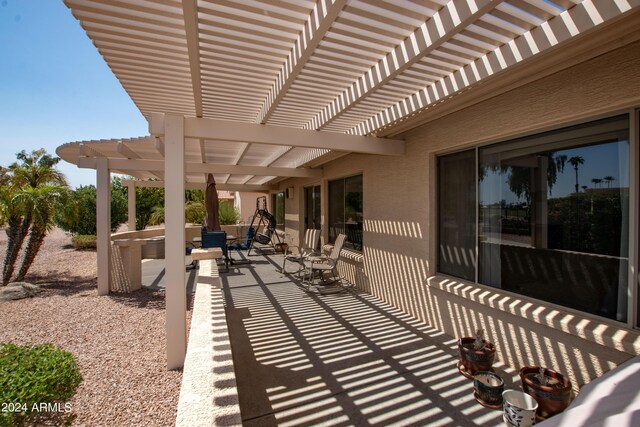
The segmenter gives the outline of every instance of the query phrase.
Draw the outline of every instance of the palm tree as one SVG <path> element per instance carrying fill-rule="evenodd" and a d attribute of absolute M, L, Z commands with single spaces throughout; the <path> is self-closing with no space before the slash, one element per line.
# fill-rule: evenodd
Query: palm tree
<path fill-rule="evenodd" d="M 7 225 L 6 232 L 8 236 L 7 249 L 3 266 L 2 285 L 7 284 L 11 279 L 20 250 L 27 235 L 32 226 L 34 215 L 39 215 L 38 221 L 42 221 L 42 215 L 36 210 L 42 208 L 36 204 L 30 204 L 29 200 L 40 203 L 44 201 L 41 197 L 31 199 L 24 194 L 45 185 L 67 188 L 66 177 L 54 167 L 61 160 L 48 154 L 43 148 L 28 153 L 24 150 L 17 154 L 18 162 L 14 162 L 2 172 L 4 184 L 0 193 L 0 204 L 3 212 L 2 216 Z M 33 244 L 27 246 L 27 252 L 24 259 L 35 258 L 35 254 L 28 253 L 29 250 L 38 250 L 41 245 L 36 245 L 35 239 Z"/>
<path fill-rule="evenodd" d="M 11 278 L 17 258 L 25 236 L 22 225 L 23 219 L 23 212 L 22 208 L 15 199 L 17 189 L 11 182 L 12 175 L 8 169 L 4 168 L 0 168 L 0 226 L 6 226 L 5 231 L 7 235 L 7 246 L 3 265 L 1 286 L 5 286 Z"/>
<path fill-rule="evenodd" d="M 46 235 L 53 227 L 55 219 L 55 213 L 58 207 L 59 202 L 63 199 L 68 189 L 66 186 L 44 184 L 35 188 L 29 187 L 17 194 L 16 197 L 32 214 L 32 225 L 30 229 L 29 236 L 21 266 L 15 281 L 23 281 L 35 258 L 43 242 Z"/>
<path fill-rule="evenodd" d="M 153 226 L 155 225 L 159 225 L 163 223 L 164 223 L 165 217 L 165 209 L 163 205 L 157 205 L 159 206 L 154 206 L 149 217 L 148 223 Z"/>
<path fill-rule="evenodd" d="M 604 180 L 597 178 L 595 178 L 590 181 L 594 184 L 595 188 L 598 188 L 598 185 Z"/>
<path fill-rule="evenodd" d="M 66 177 L 59 171 L 55 167 L 61 159 L 50 155 L 43 149 L 39 149 L 28 153 L 24 150 L 15 155 L 21 163 L 15 162 L 9 166 L 9 170 L 13 172 L 12 182 L 15 187 L 20 188 L 36 188 L 41 185 L 50 183 L 58 185 L 67 186 Z M 28 210 L 24 212 L 24 216 L 21 227 L 22 227 L 21 234 L 25 237 L 30 227 L 32 219 L 32 213 Z"/>
<path fill-rule="evenodd" d="M 188 201 L 185 205 L 185 220 L 187 223 L 198 224 L 203 224 L 205 217 L 205 208 L 204 203 L 197 201 Z M 165 222 L 165 208 L 161 205 L 153 207 L 149 220 L 149 225 L 159 225 Z"/>
<path fill-rule="evenodd" d="M 579 190 L 578 169 L 580 165 L 584 164 L 584 158 L 581 156 L 574 156 L 570 158 L 569 158 L 568 162 L 572 165 L 575 171 L 576 182 L 575 183 L 575 192 L 578 194 Z"/>
<path fill-rule="evenodd" d="M 584 185 L 580 187 L 584 190 L 582 191 L 585 191 L 585 193 L 588 188 L 588 186 Z"/>
<path fill-rule="evenodd" d="M 611 184 L 615 179 L 614 177 L 609 175 L 610 176 L 606 176 L 602 179 L 607 182 L 608 188 L 611 188 Z"/>

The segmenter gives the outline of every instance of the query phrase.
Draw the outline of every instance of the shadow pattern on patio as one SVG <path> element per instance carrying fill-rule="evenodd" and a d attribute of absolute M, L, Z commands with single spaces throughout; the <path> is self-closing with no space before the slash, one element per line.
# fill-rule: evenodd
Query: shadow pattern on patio
<path fill-rule="evenodd" d="M 456 341 L 368 294 L 352 290 L 338 294 L 325 295 L 309 292 L 291 277 L 275 270 L 281 263 L 281 255 L 252 256 L 253 263 L 233 268 L 230 273 L 221 275 L 243 422 L 247 426 L 294 425 L 381 426 L 385 425 L 474 426 L 502 425 L 502 411 L 486 409 L 473 398 L 473 382 L 463 377 L 456 368 L 457 354 Z M 513 377 L 499 370 L 507 388 L 513 388 Z"/>

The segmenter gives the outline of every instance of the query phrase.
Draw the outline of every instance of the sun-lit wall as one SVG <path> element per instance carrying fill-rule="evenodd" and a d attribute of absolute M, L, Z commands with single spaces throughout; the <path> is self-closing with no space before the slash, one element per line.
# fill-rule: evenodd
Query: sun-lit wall
<path fill-rule="evenodd" d="M 240 224 L 250 223 L 252 218 L 255 213 L 256 209 L 257 198 L 267 196 L 267 205 L 269 210 L 270 199 L 266 193 L 250 192 L 239 192 L 239 199 L 237 204 L 240 205 Z"/>
<path fill-rule="evenodd" d="M 576 388 L 640 352 L 640 335 L 618 323 L 549 306 L 534 300 L 437 274 L 436 155 L 467 147 L 628 111 L 632 106 L 640 107 L 640 42 L 634 42 L 592 59 L 430 122 L 403 135 L 407 143 L 406 155 L 399 157 L 349 155 L 324 165 L 323 212 L 327 212 L 326 180 L 362 173 L 364 181 L 364 250 L 362 254 L 345 251 L 340 269 L 347 279 L 385 301 L 455 337 L 471 335 L 476 328 L 484 327 L 498 348 L 498 358 L 515 369 L 528 364 L 542 364 L 569 374 Z M 302 204 L 290 211 L 287 204 L 287 217 L 299 229 L 298 212 L 302 214 Z M 289 179 L 282 186 L 296 185 L 296 194 L 301 194 L 302 182 Z"/>

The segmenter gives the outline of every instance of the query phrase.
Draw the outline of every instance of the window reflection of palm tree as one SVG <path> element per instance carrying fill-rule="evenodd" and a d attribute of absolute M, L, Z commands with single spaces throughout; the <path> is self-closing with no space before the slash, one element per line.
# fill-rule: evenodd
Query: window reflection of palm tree
<path fill-rule="evenodd" d="M 588 188 L 588 186 L 584 185 L 580 187 L 584 190 L 582 191 L 585 191 L 585 193 Z"/>
<path fill-rule="evenodd" d="M 576 182 L 575 185 L 575 193 L 579 192 L 579 188 L 578 171 L 580 165 L 584 164 L 584 158 L 581 156 L 574 156 L 570 158 L 569 158 L 568 162 L 572 165 L 575 171 Z"/>
<path fill-rule="evenodd" d="M 595 188 L 598 188 L 598 185 L 602 183 L 603 180 L 598 178 L 594 178 L 591 180 L 594 185 Z"/>
<path fill-rule="evenodd" d="M 606 176 L 602 179 L 607 182 L 608 188 L 611 188 L 611 183 L 616 179 L 612 176 Z"/>

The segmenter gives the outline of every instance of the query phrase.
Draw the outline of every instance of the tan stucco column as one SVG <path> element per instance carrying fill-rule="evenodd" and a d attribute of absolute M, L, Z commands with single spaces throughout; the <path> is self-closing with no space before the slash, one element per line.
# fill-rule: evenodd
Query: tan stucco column
<path fill-rule="evenodd" d="M 97 181 L 96 185 L 97 191 L 96 211 L 97 241 L 97 287 L 98 295 L 106 295 L 109 293 L 110 275 L 110 250 L 111 246 L 110 225 L 110 175 L 108 159 L 104 157 L 99 157 L 96 159 L 97 171 Z"/>
<path fill-rule="evenodd" d="M 186 291 L 185 268 L 185 237 L 184 198 L 185 178 L 184 149 L 184 120 L 182 116 L 167 114 L 164 119 L 165 171 L 165 255 L 166 311 L 167 365 L 168 369 L 177 369 L 183 367 L 186 351 Z"/>

